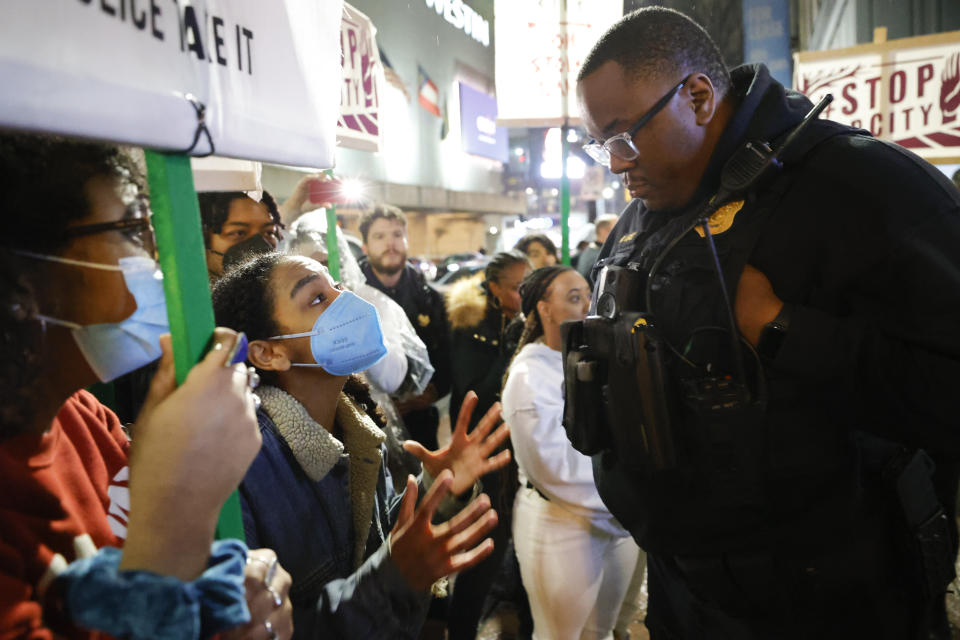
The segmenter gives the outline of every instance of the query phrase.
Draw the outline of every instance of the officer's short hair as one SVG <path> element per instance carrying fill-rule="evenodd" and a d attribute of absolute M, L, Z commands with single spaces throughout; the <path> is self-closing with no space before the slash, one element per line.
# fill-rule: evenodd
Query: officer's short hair
<path fill-rule="evenodd" d="M 359 228 L 364 244 L 367 240 L 367 236 L 370 228 L 377 219 L 397 220 L 406 230 L 407 224 L 406 216 L 400 208 L 389 204 L 377 204 L 370 209 L 363 212 L 360 218 L 359 224 Z"/>
<path fill-rule="evenodd" d="M 730 76 L 719 49 L 705 30 L 690 18 L 679 11 L 662 7 L 645 7 L 629 13 L 611 27 L 594 46 L 584 61 L 577 78 L 578 83 L 611 59 L 620 64 L 631 77 L 655 77 L 665 74 L 675 77 L 677 82 L 690 73 L 701 72 L 708 76 L 720 97 L 725 95 L 730 85 Z"/>

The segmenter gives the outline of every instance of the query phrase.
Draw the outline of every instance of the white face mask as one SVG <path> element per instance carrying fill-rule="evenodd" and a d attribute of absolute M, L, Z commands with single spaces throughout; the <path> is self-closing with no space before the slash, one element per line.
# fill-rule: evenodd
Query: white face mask
<path fill-rule="evenodd" d="M 107 382 L 154 361 L 162 355 L 158 336 L 170 332 L 163 287 L 163 275 L 154 259 L 138 256 L 120 258 L 117 265 L 108 265 L 28 252 L 18 251 L 22 255 L 54 262 L 109 271 L 122 271 L 127 288 L 135 299 L 137 307 L 133 314 L 121 322 L 86 325 L 38 314 L 37 318 L 44 322 L 69 328 L 78 346 L 91 368 L 101 381 Z"/>

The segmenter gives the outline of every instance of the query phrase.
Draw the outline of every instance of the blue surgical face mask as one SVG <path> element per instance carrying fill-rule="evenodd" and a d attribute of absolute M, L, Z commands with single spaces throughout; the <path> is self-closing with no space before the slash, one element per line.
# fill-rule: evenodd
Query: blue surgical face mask
<path fill-rule="evenodd" d="M 101 381 L 108 382 L 158 359 L 162 354 L 159 339 L 160 335 L 170 332 L 166 308 L 162 274 L 155 260 L 151 258 L 137 256 L 120 258 L 117 265 L 108 265 L 26 252 L 18 253 L 39 259 L 95 269 L 121 272 L 128 289 L 136 301 L 137 307 L 133 314 L 121 322 L 82 325 L 69 321 L 42 315 L 35 316 L 44 322 L 69 328 L 78 346 L 91 368 Z"/>
<path fill-rule="evenodd" d="M 349 291 L 342 291 L 334 301 L 317 317 L 312 331 L 301 333 L 272 336 L 274 340 L 310 337 L 311 350 L 315 363 L 292 363 L 292 366 L 319 366 L 333 375 L 342 376 L 364 371 L 381 360 L 387 353 L 377 312 L 374 306 Z"/>

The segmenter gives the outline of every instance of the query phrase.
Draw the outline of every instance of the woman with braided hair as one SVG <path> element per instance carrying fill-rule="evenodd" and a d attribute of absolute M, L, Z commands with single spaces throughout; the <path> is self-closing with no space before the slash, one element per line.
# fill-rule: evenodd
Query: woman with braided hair
<path fill-rule="evenodd" d="M 584 319 L 591 293 L 585 278 L 568 266 L 548 266 L 535 270 L 520 285 L 521 307 L 525 316 L 524 329 L 503 390 L 503 415 L 510 427 L 515 458 L 519 467 L 520 485 L 514 505 L 513 538 L 534 621 L 534 638 L 555 640 L 600 639 L 613 637 L 620 613 L 637 566 L 639 547 L 607 510 L 595 489 L 590 458 L 572 449 L 561 423 L 564 404 L 562 394 L 563 376 L 561 326 L 564 321 Z"/>

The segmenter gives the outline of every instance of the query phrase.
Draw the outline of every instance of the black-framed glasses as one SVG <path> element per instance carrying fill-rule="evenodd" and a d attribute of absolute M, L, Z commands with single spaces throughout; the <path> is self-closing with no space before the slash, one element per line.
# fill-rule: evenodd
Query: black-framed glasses
<path fill-rule="evenodd" d="M 639 152 L 633 142 L 634 137 L 640 129 L 650 122 L 670 101 L 674 96 L 690 79 L 692 75 L 686 77 L 661 98 L 634 124 L 628 130 L 607 139 L 602 143 L 592 139 L 582 147 L 586 153 L 598 163 L 610 168 L 611 154 L 625 161 L 633 161 L 639 156 Z"/>
<path fill-rule="evenodd" d="M 66 228 L 63 232 L 63 237 L 68 238 L 81 237 L 114 231 L 122 233 L 132 242 L 143 249 L 152 257 L 156 258 L 156 246 L 154 233 L 151 222 L 151 213 L 145 203 L 138 203 L 131 206 L 128 210 L 128 216 L 118 220 L 109 222 L 80 225 Z"/>

